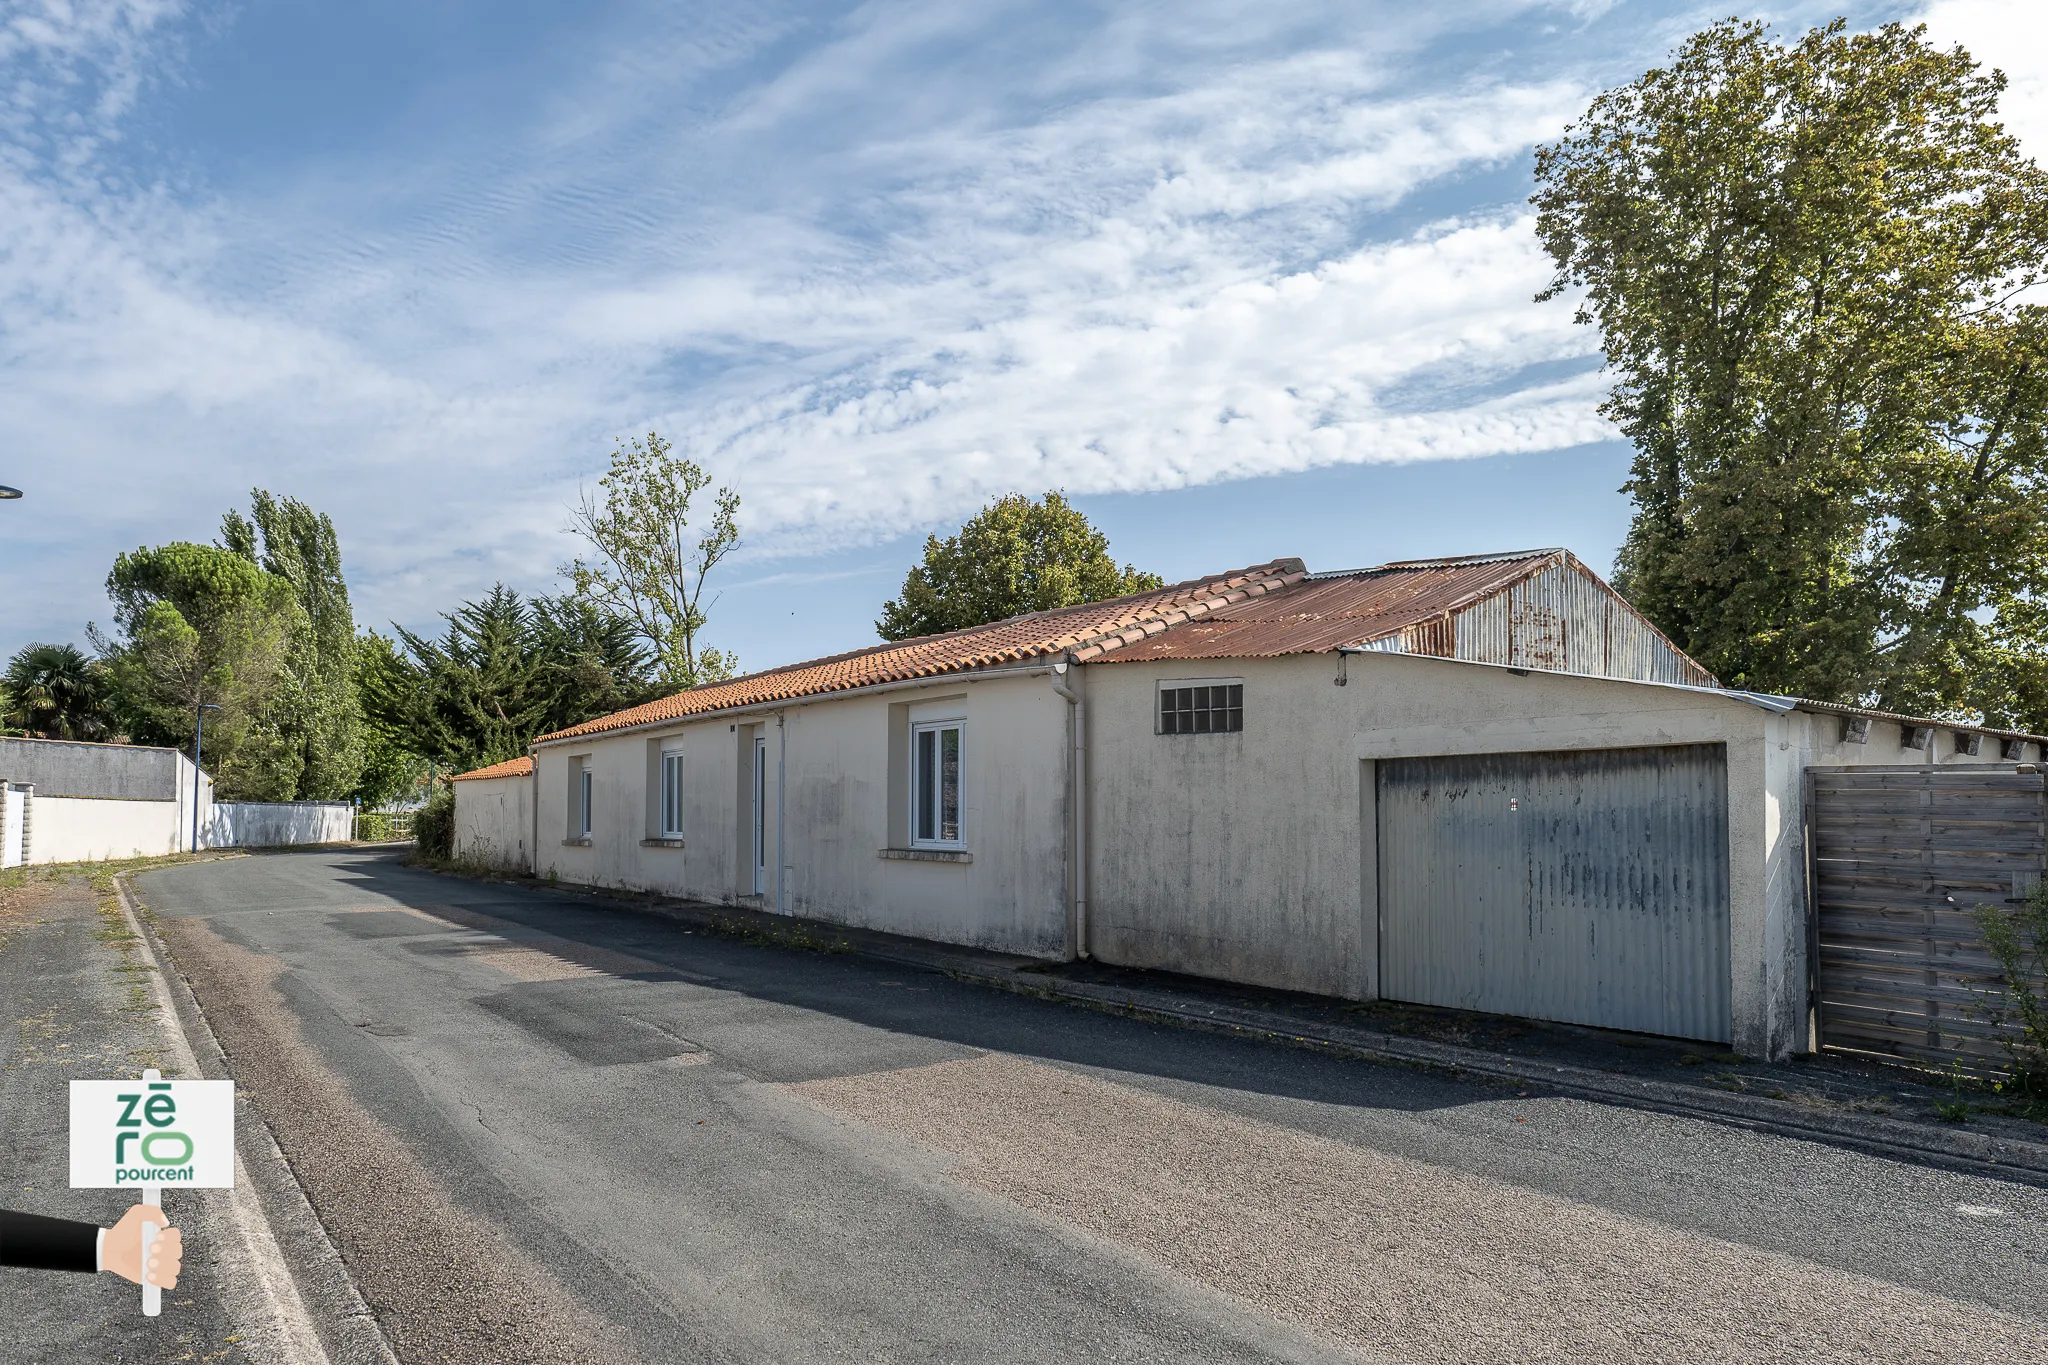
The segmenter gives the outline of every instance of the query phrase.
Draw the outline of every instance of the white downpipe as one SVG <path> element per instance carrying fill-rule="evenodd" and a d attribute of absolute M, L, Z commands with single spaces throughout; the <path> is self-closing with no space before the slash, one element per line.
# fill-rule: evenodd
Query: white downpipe
<path fill-rule="evenodd" d="M 778 731 L 776 842 L 777 858 L 777 912 L 787 915 L 786 876 L 787 869 L 785 836 L 786 820 L 785 780 L 786 770 L 786 725 L 784 715 L 778 711 L 776 719 Z"/>
<path fill-rule="evenodd" d="M 1087 858 L 1086 713 L 1085 700 L 1063 677 L 1070 665 L 1063 663 L 1054 666 L 1050 675 L 1053 689 L 1068 702 L 1072 740 L 1072 756 L 1070 768 L 1074 892 L 1074 946 L 1077 959 L 1086 960 L 1090 957 L 1087 899 Z"/>

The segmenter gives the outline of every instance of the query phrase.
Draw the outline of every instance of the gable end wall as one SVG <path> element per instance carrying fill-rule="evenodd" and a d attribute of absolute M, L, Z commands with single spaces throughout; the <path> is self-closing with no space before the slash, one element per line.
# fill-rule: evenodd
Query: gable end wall
<path fill-rule="evenodd" d="M 1569 673 L 1698 686 L 1715 686 L 1713 677 L 1678 650 L 1628 604 L 1572 560 L 1562 558 L 1532 576 L 1456 614 L 1449 623 L 1450 641 L 1428 640 L 1418 632 L 1417 647 L 1404 646 L 1405 652 L 1443 654 L 1463 660 Z"/>

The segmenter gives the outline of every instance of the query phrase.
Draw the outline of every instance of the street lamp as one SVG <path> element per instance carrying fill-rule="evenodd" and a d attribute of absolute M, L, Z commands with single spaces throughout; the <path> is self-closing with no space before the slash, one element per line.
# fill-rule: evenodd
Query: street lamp
<path fill-rule="evenodd" d="M 220 710 L 221 705 L 202 703 L 197 703 L 194 765 L 195 769 L 195 783 L 192 846 L 192 851 L 196 853 L 199 849 L 200 812 L 203 787 L 203 771 L 200 765 L 203 752 L 203 713 L 207 709 Z"/>
<path fill-rule="evenodd" d="M 0 485 L 0 500 L 7 500 L 20 499 L 23 495 L 21 491 L 8 486 Z"/>

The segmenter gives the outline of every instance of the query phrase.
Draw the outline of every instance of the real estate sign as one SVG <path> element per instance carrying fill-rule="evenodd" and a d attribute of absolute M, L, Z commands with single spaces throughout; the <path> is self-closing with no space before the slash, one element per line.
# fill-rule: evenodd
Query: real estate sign
<path fill-rule="evenodd" d="M 164 1186 L 191 1188 L 231 1188 L 234 1183 L 234 1082 L 227 1080 L 161 1080 L 153 1070 L 140 1080 L 74 1080 L 70 1082 L 70 1185 L 75 1188 L 134 1188 Z"/>

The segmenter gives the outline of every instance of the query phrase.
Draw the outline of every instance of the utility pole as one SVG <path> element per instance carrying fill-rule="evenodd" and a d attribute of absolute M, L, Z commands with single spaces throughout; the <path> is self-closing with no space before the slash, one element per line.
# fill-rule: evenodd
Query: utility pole
<path fill-rule="evenodd" d="M 199 849 L 200 823 L 200 811 L 204 781 L 201 760 L 203 753 L 203 711 L 210 709 L 222 709 L 219 705 L 200 702 L 196 707 L 196 726 L 194 764 L 195 770 L 192 851 L 196 853 Z"/>

